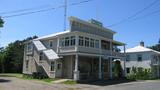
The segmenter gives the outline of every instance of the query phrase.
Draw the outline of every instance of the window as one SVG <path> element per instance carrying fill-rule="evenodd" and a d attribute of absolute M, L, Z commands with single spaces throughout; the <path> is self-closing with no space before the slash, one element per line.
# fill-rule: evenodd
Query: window
<path fill-rule="evenodd" d="M 29 61 L 30 60 L 26 60 L 26 69 L 28 69 Z"/>
<path fill-rule="evenodd" d="M 43 52 L 40 52 L 39 59 L 40 61 L 43 60 Z"/>
<path fill-rule="evenodd" d="M 143 55 L 139 54 L 137 56 L 137 61 L 141 62 L 142 60 L 142 56 Z"/>
<path fill-rule="evenodd" d="M 82 46 L 83 46 L 83 37 L 81 36 L 79 36 L 79 45 Z"/>
<path fill-rule="evenodd" d="M 90 39 L 90 47 L 94 47 L 94 39 Z"/>
<path fill-rule="evenodd" d="M 75 36 L 71 36 L 71 46 L 75 45 Z"/>
<path fill-rule="evenodd" d="M 63 47 L 64 45 L 64 38 L 61 38 L 60 41 L 60 46 Z"/>
<path fill-rule="evenodd" d="M 85 46 L 88 47 L 89 47 L 89 38 L 85 37 Z"/>
<path fill-rule="evenodd" d="M 52 60 L 51 65 L 51 71 L 54 71 L 54 62 Z"/>
<path fill-rule="evenodd" d="M 130 73 L 130 68 L 126 68 L 127 73 Z"/>
<path fill-rule="evenodd" d="M 126 59 L 127 62 L 130 61 L 130 55 L 128 55 L 127 54 Z"/>
<path fill-rule="evenodd" d="M 99 48 L 99 40 L 95 40 L 95 48 Z"/>
<path fill-rule="evenodd" d="M 51 39 L 49 42 L 49 47 L 53 47 L 53 41 Z"/>
<path fill-rule="evenodd" d="M 58 62 L 57 67 L 58 70 L 61 69 L 61 63 L 59 63 Z"/>
<path fill-rule="evenodd" d="M 32 45 L 33 44 L 29 43 L 27 45 L 27 51 L 31 51 L 32 49 Z"/>
<path fill-rule="evenodd" d="M 70 41 L 68 36 L 67 38 L 66 36 L 65 41 L 65 46 L 69 46 Z"/>

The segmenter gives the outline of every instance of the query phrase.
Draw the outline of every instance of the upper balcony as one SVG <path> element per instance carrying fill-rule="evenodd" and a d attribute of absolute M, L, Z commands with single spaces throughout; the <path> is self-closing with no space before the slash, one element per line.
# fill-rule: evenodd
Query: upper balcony
<path fill-rule="evenodd" d="M 123 46 L 123 44 L 119 42 L 113 41 L 114 40 L 109 41 L 103 40 L 99 38 L 95 38 L 97 39 L 93 38 L 84 36 L 80 35 L 82 36 L 69 36 L 61 38 L 57 41 L 59 41 L 58 50 L 57 52 L 60 54 L 69 53 L 78 52 L 82 53 L 97 54 L 112 56 L 122 57 L 125 55 L 121 53 L 119 53 L 121 52 L 117 50 L 120 50 L 116 47 L 119 46 Z"/>

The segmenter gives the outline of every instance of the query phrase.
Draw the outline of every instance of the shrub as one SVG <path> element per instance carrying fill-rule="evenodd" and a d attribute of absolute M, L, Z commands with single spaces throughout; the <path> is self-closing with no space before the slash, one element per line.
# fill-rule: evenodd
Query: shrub
<path fill-rule="evenodd" d="M 131 74 L 130 72 L 127 76 L 127 79 L 136 80 L 147 80 L 154 79 L 151 72 L 151 69 L 138 68 L 132 67 L 132 69 Z"/>

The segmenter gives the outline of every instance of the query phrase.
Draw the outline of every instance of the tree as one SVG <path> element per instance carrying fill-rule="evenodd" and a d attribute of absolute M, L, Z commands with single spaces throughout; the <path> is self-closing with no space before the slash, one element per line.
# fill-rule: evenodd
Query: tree
<path fill-rule="evenodd" d="M 5 48 L 0 48 L 0 72 L 11 73 L 22 73 L 23 59 L 24 45 L 23 43 L 30 40 L 37 38 L 37 36 L 32 36 L 34 37 L 29 37 L 26 39 L 19 41 L 21 40 L 16 40 L 15 42 L 8 44 L 9 45 Z"/>
<path fill-rule="evenodd" d="M 0 16 L 0 27 L 3 27 L 4 22 L 2 18 Z"/>

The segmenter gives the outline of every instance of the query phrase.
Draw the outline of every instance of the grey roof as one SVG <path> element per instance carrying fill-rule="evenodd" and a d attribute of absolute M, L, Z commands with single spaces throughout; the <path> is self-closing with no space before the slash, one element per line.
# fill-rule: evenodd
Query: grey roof
<path fill-rule="evenodd" d="M 45 50 L 47 48 L 38 40 L 33 40 L 33 44 L 34 44 L 38 51 Z"/>
<path fill-rule="evenodd" d="M 55 52 L 51 49 L 47 49 L 49 50 L 44 50 L 43 52 L 49 60 L 53 60 L 61 58 L 55 53 L 57 52 Z"/>

